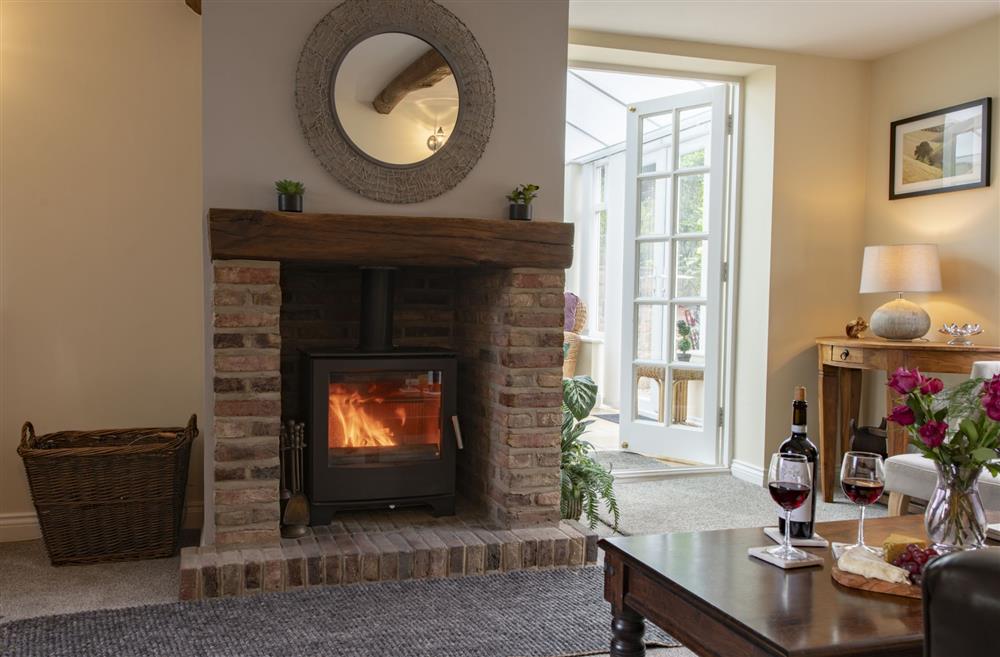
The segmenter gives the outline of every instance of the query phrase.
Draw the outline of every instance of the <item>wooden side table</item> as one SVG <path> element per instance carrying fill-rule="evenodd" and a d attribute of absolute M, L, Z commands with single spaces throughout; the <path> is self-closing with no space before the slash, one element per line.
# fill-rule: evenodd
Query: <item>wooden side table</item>
<path fill-rule="evenodd" d="M 849 420 L 858 418 L 860 409 L 862 372 L 866 370 L 891 373 L 899 367 L 918 368 L 924 372 L 969 374 L 975 361 L 1000 360 L 1000 346 L 952 346 L 942 342 L 893 341 L 876 338 L 821 337 L 816 339 L 819 368 L 819 414 L 820 420 L 819 447 L 821 463 L 820 477 L 824 501 L 832 502 L 836 468 L 840 464 L 841 446 L 846 449 L 849 444 Z M 907 438 L 905 430 L 890 422 L 887 429 L 887 449 L 890 456 L 906 452 Z M 899 396 L 886 387 L 886 412 L 899 403 Z"/>

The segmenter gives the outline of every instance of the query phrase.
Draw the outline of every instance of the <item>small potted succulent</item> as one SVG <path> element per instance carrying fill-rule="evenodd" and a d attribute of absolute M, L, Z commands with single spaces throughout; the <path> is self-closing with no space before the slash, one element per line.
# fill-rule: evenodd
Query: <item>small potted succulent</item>
<path fill-rule="evenodd" d="M 690 361 L 691 355 L 689 352 L 693 346 L 691 339 L 692 328 L 686 320 L 678 320 L 676 324 L 677 332 L 679 339 L 677 343 L 677 352 L 676 356 L 679 361 L 686 362 Z"/>
<path fill-rule="evenodd" d="M 275 182 L 275 187 L 278 194 L 278 210 L 284 212 L 303 212 L 303 195 L 306 187 L 301 182 L 284 179 Z"/>
<path fill-rule="evenodd" d="M 507 197 L 509 204 L 509 219 L 514 220 L 532 220 L 532 210 L 531 203 L 538 194 L 539 186 L 532 184 L 523 184 L 517 186 Z"/>

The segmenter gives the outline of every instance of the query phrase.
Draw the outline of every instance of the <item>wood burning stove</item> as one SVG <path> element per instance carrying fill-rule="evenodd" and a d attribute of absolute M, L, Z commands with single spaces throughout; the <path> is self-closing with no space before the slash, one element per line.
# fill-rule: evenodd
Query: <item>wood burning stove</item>
<path fill-rule="evenodd" d="M 427 349 L 398 350 L 392 346 L 392 269 L 365 269 L 362 275 L 361 345 L 359 350 L 310 350 L 302 352 L 309 439 L 306 480 L 313 524 L 327 524 L 337 510 L 423 505 L 430 505 L 436 516 L 454 514 L 456 438 L 453 420 L 457 412 L 457 355 L 448 351 Z"/>

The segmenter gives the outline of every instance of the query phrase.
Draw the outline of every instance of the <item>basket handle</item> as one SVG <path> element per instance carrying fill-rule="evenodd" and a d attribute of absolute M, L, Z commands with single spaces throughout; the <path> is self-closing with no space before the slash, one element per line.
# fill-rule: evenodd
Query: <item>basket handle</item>
<path fill-rule="evenodd" d="M 29 448 L 29 442 L 34 440 L 35 436 L 35 431 L 33 425 L 30 421 L 25 421 L 22 427 L 21 434 L 21 446 L 25 448 Z"/>
<path fill-rule="evenodd" d="M 197 418 L 196 414 L 192 414 L 186 426 L 186 430 L 193 430 L 197 433 Z"/>

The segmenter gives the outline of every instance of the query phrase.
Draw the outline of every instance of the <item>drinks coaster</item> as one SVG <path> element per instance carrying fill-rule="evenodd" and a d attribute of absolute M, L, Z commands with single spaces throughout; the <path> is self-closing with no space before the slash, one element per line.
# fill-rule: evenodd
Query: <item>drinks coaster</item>
<path fill-rule="evenodd" d="M 766 546 L 764 547 L 756 547 L 748 549 L 748 555 L 783 569 L 794 569 L 812 566 L 823 565 L 824 561 L 822 557 L 809 553 L 806 559 L 790 561 L 783 560 L 772 555 L 768 551 L 774 546 Z"/>
<path fill-rule="evenodd" d="M 798 547 L 828 547 L 829 541 L 818 534 L 814 533 L 812 537 L 807 539 L 797 538 L 792 538 L 791 545 Z M 780 544 L 784 542 L 784 537 L 777 527 L 767 527 L 763 529 L 765 534 L 775 542 Z"/>
<path fill-rule="evenodd" d="M 830 545 L 834 559 L 839 560 L 840 558 L 847 548 L 851 547 L 854 544 L 835 542 Z M 872 546 L 867 546 L 876 554 L 880 556 L 884 555 L 884 549 Z"/>

